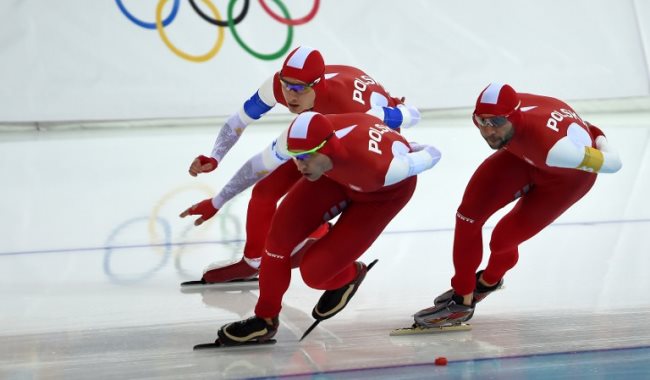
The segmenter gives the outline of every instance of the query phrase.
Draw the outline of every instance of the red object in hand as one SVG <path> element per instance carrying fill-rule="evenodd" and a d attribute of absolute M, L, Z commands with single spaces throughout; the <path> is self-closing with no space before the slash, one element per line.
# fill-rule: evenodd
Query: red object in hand
<path fill-rule="evenodd" d="M 434 362 L 435 365 L 443 366 L 447 365 L 448 361 L 446 357 L 437 357 Z"/>
<path fill-rule="evenodd" d="M 198 203 L 193 205 L 180 214 L 180 217 L 183 218 L 189 215 L 200 215 L 200 217 L 194 221 L 194 225 L 198 226 L 212 217 L 219 211 L 213 206 L 211 197 Z"/>
<path fill-rule="evenodd" d="M 189 170 L 190 175 L 195 176 L 199 173 L 205 173 L 210 172 L 216 169 L 218 165 L 218 161 L 214 158 L 201 155 L 196 157 L 192 163 Z"/>

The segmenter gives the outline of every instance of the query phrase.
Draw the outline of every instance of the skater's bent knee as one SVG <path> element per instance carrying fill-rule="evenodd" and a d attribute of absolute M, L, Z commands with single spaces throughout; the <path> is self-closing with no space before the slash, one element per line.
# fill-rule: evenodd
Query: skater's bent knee
<path fill-rule="evenodd" d="M 328 274 L 326 275 L 323 271 L 321 267 L 319 270 L 319 266 L 311 265 L 304 257 L 300 265 L 300 272 L 303 280 L 305 284 L 314 289 L 318 289 L 325 290 L 323 284 L 332 276 Z"/>

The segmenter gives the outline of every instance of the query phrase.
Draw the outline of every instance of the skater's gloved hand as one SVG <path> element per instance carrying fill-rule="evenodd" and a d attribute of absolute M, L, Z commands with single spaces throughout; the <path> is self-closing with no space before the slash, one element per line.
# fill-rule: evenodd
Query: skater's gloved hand
<path fill-rule="evenodd" d="M 212 203 L 212 199 L 210 198 L 193 205 L 181 213 L 179 216 L 183 218 L 189 215 L 199 215 L 201 216 L 194 221 L 194 225 L 198 226 L 212 217 L 218 212 L 218 209 L 214 207 Z"/>
<path fill-rule="evenodd" d="M 392 97 L 391 95 L 392 100 L 396 103 L 396 105 L 400 104 L 404 104 L 406 99 L 405 97 L 397 98 L 399 97 Z"/>
<path fill-rule="evenodd" d="M 588 126 L 590 132 L 594 138 L 595 139 L 596 139 L 600 136 L 605 136 L 602 130 L 601 130 L 597 127 L 587 122 L 584 123 Z"/>
<path fill-rule="evenodd" d="M 189 169 L 190 175 L 196 177 L 200 173 L 205 173 L 210 172 L 217 168 L 219 162 L 214 158 L 201 155 L 194 159 Z"/>

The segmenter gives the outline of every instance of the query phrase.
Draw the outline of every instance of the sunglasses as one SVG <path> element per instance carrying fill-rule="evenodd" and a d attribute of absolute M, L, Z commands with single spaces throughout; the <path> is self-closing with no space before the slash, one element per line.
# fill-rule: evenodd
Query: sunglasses
<path fill-rule="evenodd" d="M 496 128 L 504 126 L 508 121 L 507 116 L 481 116 L 474 114 L 474 118 L 477 124 L 483 127 L 491 127 Z"/>
<path fill-rule="evenodd" d="M 477 126 L 498 128 L 504 126 L 508 121 L 508 117 L 518 110 L 521 104 L 521 101 L 519 101 L 515 108 L 509 113 L 505 115 L 501 115 L 497 116 L 493 115 L 484 115 L 486 114 L 481 115 L 473 114 L 474 120 Z"/>
<path fill-rule="evenodd" d="M 289 91 L 293 91 L 297 93 L 302 93 L 306 91 L 307 89 L 311 88 L 320 82 L 321 78 L 316 79 L 316 80 L 310 83 L 304 84 L 299 84 L 287 82 L 280 74 L 279 78 L 283 87 Z"/>
<path fill-rule="evenodd" d="M 306 159 L 311 155 L 321 149 L 326 143 L 334 134 L 334 132 L 332 132 L 316 147 L 309 150 L 301 151 L 294 151 L 288 150 L 288 154 L 292 157 L 300 161 L 302 161 Z"/>

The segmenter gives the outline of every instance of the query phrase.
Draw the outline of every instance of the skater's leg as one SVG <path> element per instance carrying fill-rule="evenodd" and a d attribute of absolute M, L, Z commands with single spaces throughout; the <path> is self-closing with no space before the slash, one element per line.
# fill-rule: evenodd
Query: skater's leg
<path fill-rule="evenodd" d="M 286 162 L 256 184 L 253 189 L 247 212 L 246 227 L 246 241 L 244 249 L 244 257 L 236 263 L 227 265 L 209 266 L 203 274 L 202 280 L 207 283 L 219 283 L 256 277 L 257 275 L 265 242 L 276 207 L 277 203 L 296 182 L 300 178 L 300 174 L 292 162 Z"/>
<path fill-rule="evenodd" d="M 468 298 L 466 304 L 471 304 L 472 297 L 476 284 L 476 272 L 482 260 L 483 249 L 482 234 L 482 229 L 487 219 L 497 211 L 518 198 L 530 188 L 532 181 L 529 165 L 507 152 L 501 150 L 496 152 L 482 163 L 474 173 L 467 186 L 456 216 L 456 225 L 454 233 L 453 259 L 455 270 L 455 274 L 450 282 L 455 293 Z"/>
<path fill-rule="evenodd" d="M 270 228 L 272 219 L 277 207 L 278 202 L 300 178 L 301 174 L 296 168 L 294 163 L 289 161 L 279 167 L 256 184 L 253 188 L 251 198 L 248 205 L 246 224 L 246 241 L 244 249 L 244 256 L 250 259 L 254 259 L 261 258 L 264 251 L 266 239 Z"/>
<path fill-rule="evenodd" d="M 321 297 L 312 313 L 313 317 L 319 320 L 330 318 L 343 309 L 353 296 L 363 280 L 368 269 L 365 264 L 356 261 L 376 240 L 387 225 L 408 202 L 412 195 L 417 182 L 414 177 L 403 184 L 395 192 L 394 197 L 375 201 L 366 200 L 358 201 L 352 200 L 350 204 L 342 213 L 337 222 L 326 236 L 314 244 L 304 257 L 300 267 L 302 276 L 306 284 L 313 288 L 326 290 Z"/>
<path fill-rule="evenodd" d="M 594 184 L 596 175 L 588 173 L 576 173 L 561 180 L 544 181 L 544 178 L 537 180 L 534 188 L 520 199 L 513 209 L 498 222 L 492 234 L 490 245 L 491 256 L 482 277 L 485 284 L 494 284 L 501 280 L 507 271 L 515 266 L 519 258 L 518 246 L 544 229 L 586 194 Z"/>
<path fill-rule="evenodd" d="M 347 196 L 342 186 L 323 176 L 318 181 L 312 182 L 302 178 L 288 193 L 278 208 L 273 220 L 266 245 L 266 252 L 262 257 L 262 263 L 260 269 L 260 296 L 255 311 L 256 316 L 268 318 L 277 316 L 280 311 L 282 298 L 289 285 L 291 274 L 290 256 L 295 247 L 306 238 L 319 226 L 328 219 L 329 211 L 335 206 L 346 202 Z"/>

